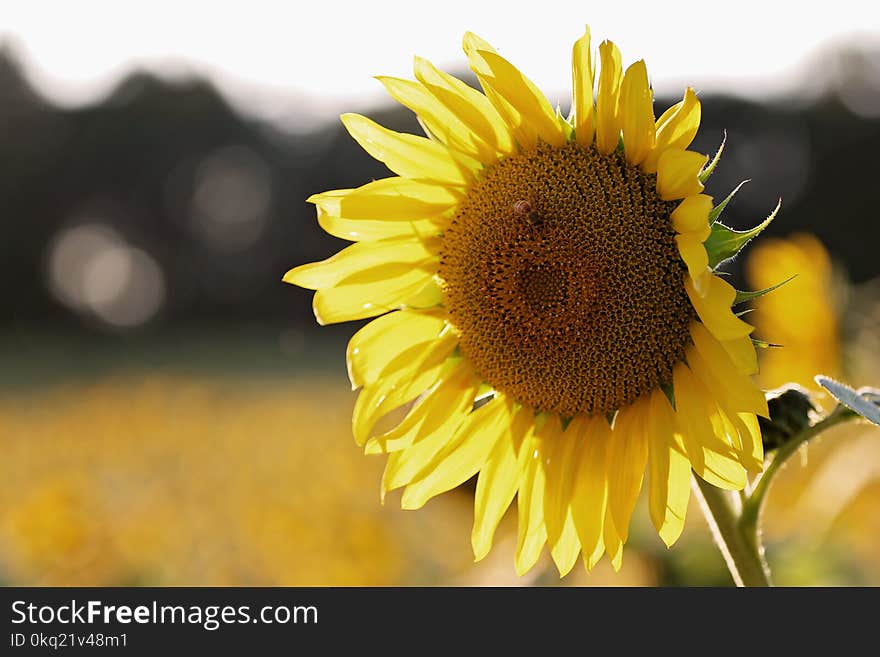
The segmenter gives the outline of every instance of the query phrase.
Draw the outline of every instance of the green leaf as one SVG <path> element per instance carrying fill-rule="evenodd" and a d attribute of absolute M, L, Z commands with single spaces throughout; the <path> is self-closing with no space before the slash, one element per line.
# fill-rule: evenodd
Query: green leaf
<path fill-rule="evenodd" d="M 751 181 L 747 179 L 741 182 L 720 204 L 711 210 L 708 218 L 708 222 L 710 226 L 716 222 L 720 217 L 727 204 L 732 200 L 736 193 L 740 190 L 742 186 Z"/>
<path fill-rule="evenodd" d="M 747 231 L 737 231 L 717 221 L 713 226 L 711 233 L 705 244 L 709 258 L 709 266 L 713 268 L 737 255 L 747 243 L 759 234 L 773 221 L 781 206 L 781 200 L 772 213 L 759 225 Z"/>
<path fill-rule="evenodd" d="M 869 388 L 864 388 L 857 391 L 845 384 L 834 380 L 823 375 L 817 375 L 815 379 L 817 383 L 827 390 L 838 402 L 852 411 L 876 425 L 880 426 L 880 391 Z"/>
<path fill-rule="evenodd" d="M 756 291 L 737 291 L 733 306 L 741 303 L 759 298 L 779 288 L 788 283 L 798 276 L 796 274 L 783 281 L 775 285 Z"/>
<path fill-rule="evenodd" d="M 698 176 L 701 183 L 705 183 L 714 171 L 720 159 L 723 152 L 727 137 L 727 133 L 724 129 L 723 139 L 711 162 L 705 167 L 703 169 Z"/>

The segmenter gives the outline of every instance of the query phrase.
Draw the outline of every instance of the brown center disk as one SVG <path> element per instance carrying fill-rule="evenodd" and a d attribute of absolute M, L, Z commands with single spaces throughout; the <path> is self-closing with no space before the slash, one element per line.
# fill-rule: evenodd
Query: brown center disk
<path fill-rule="evenodd" d="M 596 149 L 570 144 L 563 147 L 540 146 L 536 150 L 505 158 L 487 168 L 468 194 L 443 236 L 440 271 L 451 321 L 461 332 L 460 348 L 484 381 L 523 404 L 567 417 L 617 410 L 671 379 L 673 364 L 682 361 L 694 312 L 682 283 L 686 268 L 679 255 L 669 215 L 678 203 L 661 201 L 655 192 L 656 176 L 644 174 L 617 152 L 602 156 Z"/>

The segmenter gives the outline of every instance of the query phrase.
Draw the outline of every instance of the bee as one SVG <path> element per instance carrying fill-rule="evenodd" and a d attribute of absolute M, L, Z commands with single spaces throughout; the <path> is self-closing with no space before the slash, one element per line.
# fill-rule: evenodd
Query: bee
<path fill-rule="evenodd" d="M 538 227 L 544 222 L 529 200 L 522 199 L 517 201 L 513 205 L 513 210 L 516 215 L 525 219 L 532 226 Z"/>

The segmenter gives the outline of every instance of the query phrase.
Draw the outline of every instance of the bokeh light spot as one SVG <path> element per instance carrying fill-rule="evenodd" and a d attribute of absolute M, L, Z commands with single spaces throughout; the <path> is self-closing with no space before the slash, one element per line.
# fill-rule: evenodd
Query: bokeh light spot
<path fill-rule="evenodd" d="M 253 245 L 261 236 L 268 223 L 272 202 L 272 196 L 269 167 L 252 149 L 242 146 L 229 146 L 216 151 L 204 159 L 197 168 L 192 197 L 190 203 L 193 226 L 197 234 L 208 247 L 221 252 L 241 251 Z"/>
<path fill-rule="evenodd" d="M 54 240 L 49 250 L 49 287 L 54 296 L 65 305 L 83 316 L 96 318 L 106 325 L 122 328 L 135 327 L 148 321 L 159 311 L 165 299 L 166 289 L 165 275 L 156 260 L 146 251 L 128 245 L 119 233 L 108 226 L 98 223 L 88 223 L 65 230 Z"/>

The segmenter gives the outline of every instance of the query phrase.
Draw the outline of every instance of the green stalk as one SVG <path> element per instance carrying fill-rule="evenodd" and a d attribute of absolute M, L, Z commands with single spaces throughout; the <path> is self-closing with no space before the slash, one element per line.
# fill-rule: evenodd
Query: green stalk
<path fill-rule="evenodd" d="M 759 542 L 750 541 L 740 528 L 739 521 L 740 516 L 734 506 L 731 494 L 695 476 L 693 488 L 716 543 L 724 558 L 735 584 L 740 587 L 772 587 L 768 568 Z"/>
<path fill-rule="evenodd" d="M 779 447 L 771 461 L 749 495 L 740 497 L 741 509 L 737 509 L 731 494 L 714 486 L 695 476 L 693 488 L 713 535 L 736 585 L 742 587 L 772 587 L 769 567 L 765 558 L 760 527 L 760 517 L 767 493 L 775 476 L 788 459 L 805 443 L 835 425 L 858 418 L 856 414 L 839 406 L 834 412 L 798 434 Z"/>
<path fill-rule="evenodd" d="M 738 524 L 741 532 L 751 542 L 758 546 L 761 546 L 760 527 L 760 518 L 767 493 L 775 476 L 788 459 L 810 440 L 835 425 L 858 418 L 858 416 L 845 409 L 839 407 L 834 412 L 790 439 L 778 448 L 774 457 L 761 476 L 748 499 L 744 501 Z"/>

